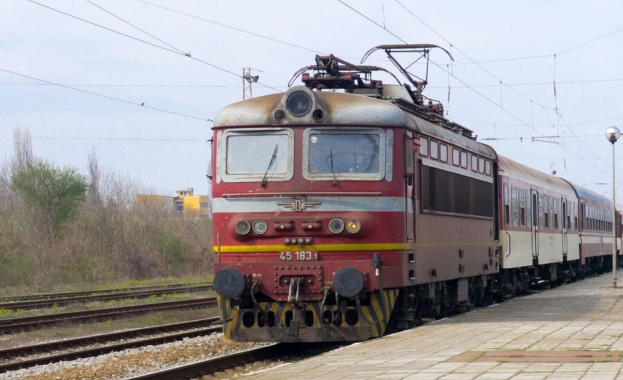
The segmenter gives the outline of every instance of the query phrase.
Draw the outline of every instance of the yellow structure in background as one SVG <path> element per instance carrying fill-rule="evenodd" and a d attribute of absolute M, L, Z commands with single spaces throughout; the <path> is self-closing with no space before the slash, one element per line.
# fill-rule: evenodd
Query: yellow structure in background
<path fill-rule="evenodd" d="M 191 218 L 197 218 L 207 216 L 209 215 L 208 196 L 202 195 L 194 195 L 194 188 L 188 188 L 185 190 L 177 190 L 177 198 L 181 203 L 181 207 L 182 211 L 186 217 Z"/>
<path fill-rule="evenodd" d="M 209 216 L 209 200 L 207 195 L 194 195 L 194 188 L 188 188 L 185 190 L 178 190 L 176 197 L 160 195 L 144 194 L 137 194 L 137 204 L 146 207 L 156 207 L 168 209 L 186 218 L 196 219 L 197 218 Z"/>

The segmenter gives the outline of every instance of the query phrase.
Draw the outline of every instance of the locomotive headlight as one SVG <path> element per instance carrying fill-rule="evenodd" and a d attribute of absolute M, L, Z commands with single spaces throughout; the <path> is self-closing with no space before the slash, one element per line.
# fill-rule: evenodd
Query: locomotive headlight
<path fill-rule="evenodd" d="M 262 235 L 266 233 L 268 228 L 267 222 L 264 220 L 259 219 L 261 220 L 256 220 L 253 224 L 252 229 L 254 233 L 258 235 Z"/>
<path fill-rule="evenodd" d="M 333 219 L 329 222 L 328 227 L 331 232 L 335 234 L 337 234 L 341 233 L 344 229 L 344 224 L 342 220 L 336 218 L 334 219 Z"/>
<path fill-rule="evenodd" d="M 249 222 L 245 220 L 241 220 L 236 223 L 235 227 L 235 231 L 240 235 L 247 235 L 251 230 L 251 226 Z"/>
<path fill-rule="evenodd" d="M 286 101 L 286 107 L 289 112 L 293 115 L 298 117 L 306 115 L 310 111 L 312 107 L 312 101 L 311 97 L 308 93 L 301 91 L 296 91 L 291 93 L 288 97 Z"/>
<path fill-rule="evenodd" d="M 355 218 L 348 219 L 345 226 L 347 231 L 354 234 L 355 233 L 359 232 L 361 228 L 361 224 L 359 220 Z"/>

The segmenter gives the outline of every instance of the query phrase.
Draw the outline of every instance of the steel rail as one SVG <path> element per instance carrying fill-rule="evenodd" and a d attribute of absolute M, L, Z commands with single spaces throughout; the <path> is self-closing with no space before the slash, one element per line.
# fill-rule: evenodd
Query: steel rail
<path fill-rule="evenodd" d="M 208 282 L 199 282 L 195 283 L 185 283 L 165 285 L 159 285 L 138 287 L 92 290 L 76 292 L 52 293 L 42 294 L 24 295 L 4 297 L 0 297 L 0 302 L 4 303 L 11 302 L 35 300 L 46 300 L 52 298 L 67 298 L 79 296 L 107 294 L 118 292 L 139 291 L 153 289 L 165 289 L 181 287 L 186 287 L 197 286 L 200 284 L 206 285 L 211 284 Z"/>
<path fill-rule="evenodd" d="M 216 297 L 209 297 L 191 300 L 174 301 L 160 302 L 152 304 L 100 309 L 93 310 L 72 312 L 16 318 L 0 320 L 0 334 L 4 334 L 17 331 L 23 331 L 32 329 L 38 326 L 47 325 L 55 323 L 62 323 L 70 321 L 85 321 L 87 320 L 98 321 L 110 319 L 131 314 L 140 314 L 155 311 L 175 309 L 191 309 L 215 307 L 217 304 Z"/>
<path fill-rule="evenodd" d="M 140 347 L 153 344 L 161 344 L 186 338 L 206 335 L 221 332 L 223 328 L 219 326 L 201 327 L 218 321 L 218 316 L 204 319 L 136 329 L 84 337 L 64 340 L 34 345 L 0 350 L 0 357 L 11 358 L 34 354 L 40 352 L 59 350 L 85 345 L 102 344 L 115 340 L 132 338 L 138 336 L 172 331 L 176 332 L 154 337 L 95 347 L 58 354 L 47 355 L 41 357 L 0 364 L 0 373 L 20 369 L 57 362 L 95 356 L 126 349 Z M 179 332 L 179 330 L 195 329 L 197 330 Z"/>
<path fill-rule="evenodd" d="M 82 303 L 94 301 L 103 301 L 133 298 L 146 298 L 154 295 L 165 294 L 174 294 L 212 290 L 212 285 L 204 285 L 202 286 L 194 286 L 165 288 L 161 288 L 150 290 L 146 290 L 93 295 L 93 294 L 70 297 L 53 298 L 37 300 L 19 301 L 4 303 L 0 303 L 0 309 L 13 310 L 25 310 L 50 307 L 55 305 L 60 306 L 76 303 Z"/>
<path fill-rule="evenodd" d="M 262 358 L 269 358 L 283 355 L 288 353 L 288 345 L 281 343 L 275 343 L 270 345 L 238 352 L 201 361 L 194 363 L 168 369 L 132 377 L 125 380 L 163 380 L 178 379 L 196 377 L 207 374 L 242 365 L 246 363 L 256 361 Z"/>

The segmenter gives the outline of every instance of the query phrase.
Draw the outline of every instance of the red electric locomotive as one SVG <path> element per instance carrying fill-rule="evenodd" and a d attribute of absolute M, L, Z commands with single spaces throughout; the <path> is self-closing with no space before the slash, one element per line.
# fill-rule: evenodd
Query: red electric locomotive
<path fill-rule="evenodd" d="M 421 92 L 427 81 L 414 78 L 393 57 L 394 51 L 419 53 L 427 58 L 434 45 L 384 45 L 370 50 L 382 49 L 412 83 L 389 85 L 371 78 L 371 73 L 385 70 L 374 66 L 354 65 L 332 56 L 316 57 L 316 64 L 300 70 L 304 86 L 291 87 L 287 92 L 249 99 L 224 108 L 215 117 L 212 184 L 214 247 L 216 258 L 214 286 L 219 298 L 219 309 L 226 338 L 241 341 L 281 341 L 286 342 L 355 341 L 381 336 L 388 328 L 403 329 L 414 325 L 423 316 L 442 316 L 449 310 L 486 302 L 494 290 L 499 268 L 496 189 L 497 155 L 493 149 L 476 141 L 470 130 L 444 119 L 442 106 L 424 98 Z"/>

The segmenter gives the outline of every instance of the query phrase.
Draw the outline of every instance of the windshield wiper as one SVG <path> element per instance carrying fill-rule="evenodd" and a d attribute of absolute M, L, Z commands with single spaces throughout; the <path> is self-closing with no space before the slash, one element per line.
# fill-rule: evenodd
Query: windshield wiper
<path fill-rule="evenodd" d="M 274 161 L 275 161 L 278 149 L 278 143 L 275 147 L 273 152 L 268 166 L 266 170 L 263 178 L 261 182 L 261 186 L 265 188 L 267 185 L 267 174 L 270 169 L 274 163 Z"/>
<path fill-rule="evenodd" d="M 330 148 L 330 166 L 333 177 L 333 185 L 331 186 L 337 186 L 335 170 L 334 169 L 334 163 L 332 151 Z"/>

